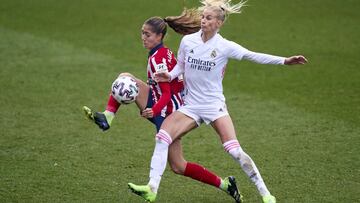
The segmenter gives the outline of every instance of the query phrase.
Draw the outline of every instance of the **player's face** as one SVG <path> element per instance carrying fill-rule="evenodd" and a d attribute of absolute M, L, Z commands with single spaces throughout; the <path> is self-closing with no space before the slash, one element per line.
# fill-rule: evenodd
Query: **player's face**
<path fill-rule="evenodd" d="M 218 15 L 214 10 L 210 9 L 205 9 L 202 14 L 201 17 L 201 28 L 203 32 L 208 32 L 210 33 L 217 32 L 221 26 L 222 25 L 222 21 L 218 19 Z"/>
<path fill-rule="evenodd" d="M 141 37 L 142 39 L 143 45 L 146 49 L 150 50 L 156 46 L 161 43 L 162 34 L 157 34 L 152 31 L 150 25 L 144 24 L 142 27 L 141 33 Z"/>

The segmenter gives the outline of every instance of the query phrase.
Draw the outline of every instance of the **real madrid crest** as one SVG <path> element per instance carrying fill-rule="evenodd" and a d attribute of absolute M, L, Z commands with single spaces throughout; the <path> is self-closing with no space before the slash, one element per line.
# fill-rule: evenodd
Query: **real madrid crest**
<path fill-rule="evenodd" d="M 210 58 L 215 58 L 217 55 L 216 51 L 214 50 L 212 51 L 210 56 L 212 57 Z"/>

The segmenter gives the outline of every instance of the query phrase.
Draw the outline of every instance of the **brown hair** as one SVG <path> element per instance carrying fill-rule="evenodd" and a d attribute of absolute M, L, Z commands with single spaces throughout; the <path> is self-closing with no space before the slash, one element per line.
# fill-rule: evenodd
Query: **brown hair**
<path fill-rule="evenodd" d="M 198 9 L 186 9 L 186 7 L 180 16 L 169 16 L 165 18 L 164 19 L 171 28 L 176 32 L 183 35 L 191 34 L 196 32 L 200 30 L 201 26 L 201 20 L 200 13 Z"/>
<path fill-rule="evenodd" d="M 157 34 L 162 34 L 162 40 L 165 36 L 167 31 L 167 24 L 176 32 L 183 35 L 191 34 L 196 32 L 201 29 L 201 12 L 205 9 L 209 8 L 214 10 L 219 14 L 218 18 L 223 21 L 225 21 L 228 15 L 234 13 L 241 13 L 241 8 L 245 5 L 246 1 L 240 0 L 240 2 L 234 5 L 231 5 L 231 0 L 201 0 L 200 3 L 204 5 L 198 9 L 185 9 L 180 16 L 169 16 L 163 19 L 159 17 L 152 17 L 146 20 L 144 24 L 150 25 L 153 32 Z"/>
<path fill-rule="evenodd" d="M 157 34 L 162 34 L 162 39 L 164 38 L 167 32 L 167 25 L 165 21 L 160 17 L 152 17 L 148 19 L 143 23 L 150 26 L 151 31 Z"/>

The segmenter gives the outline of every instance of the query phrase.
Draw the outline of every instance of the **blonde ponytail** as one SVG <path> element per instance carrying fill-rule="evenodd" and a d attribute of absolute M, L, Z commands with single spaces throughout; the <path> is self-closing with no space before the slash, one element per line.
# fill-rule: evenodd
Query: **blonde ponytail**
<path fill-rule="evenodd" d="M 226 17 L 230 14 L 235 13 L 241 13 L 241 8 L 245 5 L 246 1 L 241 0 L 239 3 L 232 5 L 230 0 L 201 0 L 200 3 L 204 5 L 197 9 L 191 8 L 193 9 L 185 9 L 180 16 L 169 16 L 163 19 L 174 31 L 180 34 L 185 35 L 195 33 L 201 29 L 201 14 L 204 9 L 211 8 L 218 12 L 220 20 L 225 21 Z"/>
<path fill-rule="evenodd" d="M 164 21 L 176 32 L 183 35 L 191 34 L 196 32 L 200 30 L 201 26 L 201 20 L 200 13 L 198 9 L 187 9 L 185 8 L 183 12 L 180 16 L 171 16 L 164 18 Z"/>
<path fill-rule="evenodd" d="M 202 11 L 205 9 L 210 8 L 219 11 L 220 14 L 219 15 L 220 20 L 225 21 L 227 16 L 234 13 L 241 13 L 243 5 L 244 7 L 246 2 L 246 1 L 241 0 L 239 3 L 233 5 L 231 4 L 231 0 L 201 0 L 200 3 L 204 5 L 198 9 Z"/>

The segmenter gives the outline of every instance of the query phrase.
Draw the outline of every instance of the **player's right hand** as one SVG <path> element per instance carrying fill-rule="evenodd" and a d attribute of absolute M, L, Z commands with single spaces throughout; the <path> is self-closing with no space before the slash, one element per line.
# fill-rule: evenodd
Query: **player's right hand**
<path fill-rule="evenodd" d="M 152 108 L 147 108 L 145 109 L 141 112 L 141 115 L 146 118 L 153 118 L 154 116 L 154 114 Z"/>

